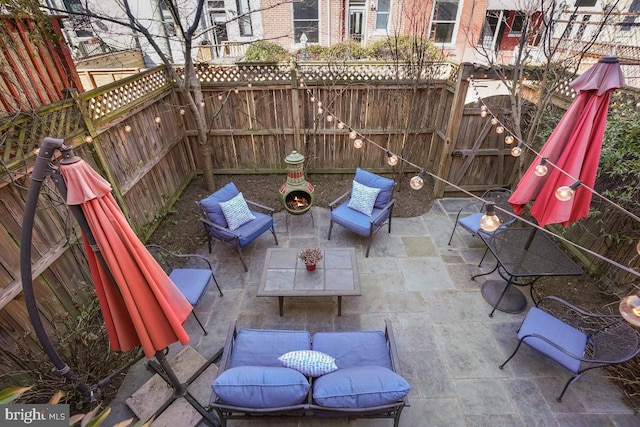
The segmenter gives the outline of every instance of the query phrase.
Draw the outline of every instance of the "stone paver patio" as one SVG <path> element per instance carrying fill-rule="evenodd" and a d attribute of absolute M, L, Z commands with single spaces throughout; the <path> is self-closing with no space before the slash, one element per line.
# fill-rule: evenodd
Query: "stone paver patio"
<path fill-rule="evenodd" d="M 267 248 L 273 245 L 273 237 L 267 232 L 245 251 L 250 270 L 245 274 L 238 257 L 220 245 L 215 245 L 212 256 L 216 276 L 225 295 L 221 298 L 213 285 L 195 310 L 210 334 L 205 337 L 191 316 L 187 319 L 187 329 L 192 338 L 190 345 L 207 359 L 222 347 L 230 321 L 237 319 L 239 327 L 281 329 L 322 330 L 379 330 L 384 328 L 384 319 L 391 319 L 398 344 L 403 374 L 412 386 L 409 396 L 411 406 L 403 411 L 401 422 L 402 427 L 435 426 L 639 426 L 640 420 L 624 403 L 621 392 L 597 370 L 588 372 L 568 389 L 561 404 L 555 400 L 569 375 L 565 370 L 526 347 L 502 371 L 498 367 L 516 345 L 516 331 L 525 314 L 498 313 L 489 318 L 490 306 L 481 298 L 480 287 L 483 281 L 498 278 L 496 273 L 471 281 L 471 275 L 492 269 L 495 260 L 488 256 L 481 269 L 477 265 L 484 251 L 482 241 L 461 230 L 457 231 L 451 246 L 447 245 L 456 212 L 465 199 L 442 199 L 436 201 L 429 213 L 415 218 L 393 218 L 391 235 L 384 229 L 376 236 L 368 258 L 364 257 L 365 240 L 341 227 L 335 226 L 330 242 L 326 239 L 329 222 L 329 210 L 313 207 L 314 229 L 309 215 L 290 218 L 287 232 L 284 212 L 275 215 L 279 247 L 302 248 L 310 246 L 329 247 L 355 247 L 363 296 L 343 297 L 341 318 L 337 316 L 337 297 L 286 298 L 284 317 L 279 316 L 277 298 L 256 298 Z M 124 402 L 152 376 L 142 362 L 131 369 L 115 401 L 106 426 L 134 416 Z M 338 420 L 268 421 L 230 422 L 230 426 L 392 426 L 391 420 Z M 183 348 L 176 345 L 167 356 L 170 360 Z M 208 254 L 205 243 L 200 253 Z"/>

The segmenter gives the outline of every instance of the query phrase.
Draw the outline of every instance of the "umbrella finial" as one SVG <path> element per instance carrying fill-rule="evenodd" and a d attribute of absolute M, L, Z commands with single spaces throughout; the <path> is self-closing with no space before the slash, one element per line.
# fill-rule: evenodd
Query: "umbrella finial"
<path fill-rule="evenodd" d="M 619 58 L 614 56 L 604 56 L 606 57 L 602 57 L 598 62 L 603 63 L 619 63 Z"/>
<path fill-rule="evenodd" d="M 59 149 L 60 149 L 62 155 L 62 159 L 60 161 L 61 164 L 70 164 L 78 162 L 82 158 L 75 156 L 75 155 L 71 146 L 62 145 Z"/>

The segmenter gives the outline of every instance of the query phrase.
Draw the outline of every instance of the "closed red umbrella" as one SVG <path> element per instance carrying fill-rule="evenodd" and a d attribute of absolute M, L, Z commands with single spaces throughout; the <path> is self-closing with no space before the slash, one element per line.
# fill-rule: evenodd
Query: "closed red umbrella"
<path fill-rule="evenodd" d="M 516 213 L 520 215 L 528 202 L 533 201 L 530 211 L 540 226 L 556 223 L 560 223 L 565 227 L 575 221 L 588 215 L 592 196 L 591 191 L 576 191 L 572 200 L 562 201 L 555 197 L 556 189 L 562 186 L 570 186 L 577 181 L 591 188 L 594 186 L 606 123 L 611 91 L 626 85 L 617 57 L 604 57 L 595 65 L 569 84 L 578 94 L 536 157 L 519 182 L 515 191 L 509 199 Z M 534 169 L 546 158 L 552 165 L 545 176 L 537 176 Z"/>
<path fill-rule="evenodd" d="M 80 205 L 105 266 L 85 239 L 85 249 L 111 344 L 114 350 L 126 351 L 141 345 L 147 358 L 177 341 L 187 345 L 189 337 L 182 325 L 192 309 L 191 305 L 169 278 L 162 268 L 148 251 L 131 228 L 111 193 L 111 185 L 83 160 L 78 158 L 76 162 L 59 165 L 67 187 L 67 205 Z"/>

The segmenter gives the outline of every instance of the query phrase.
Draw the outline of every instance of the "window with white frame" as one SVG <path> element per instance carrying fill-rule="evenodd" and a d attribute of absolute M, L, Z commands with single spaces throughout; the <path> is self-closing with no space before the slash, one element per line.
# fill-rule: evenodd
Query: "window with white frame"
<path fill-rule="evenodd" d="M 65 9 L 71 12 L 81 13 L 79 15 L 72 14 L 68 18 L 69 22 L 71 22 L 72 29 L 77 37 L 94 37 L 94 34 L 92 30 L 89 17 L 81 15 L 87 12 L 80 0 L 64 0 Z"/>
<path fill-rule="evenodd" d="M 226 24 L 227 22 L 224 0 L 208 0 L 207 4 L 210 24 L 212 28 L 213 42 L 214 45 L 219 45 L 223 42 L 228 40 L 228 36 Z"/>
<path fill-rule="evenodd" d="M 251 16 L 251 11 L 250 7 L 249 0 L 237 0 L 236 5 L 239 18 L 238 23 L 241 36 L 252 36 L 253 34 Z"/>
<path fill-rule="evenodd" d="M 638 20 L 639 22 L 638 16 L 625 16 L 621 24 L 621 31 L 631 31 L 632 27 L 638 26 Z M 640 0 L 633 0 L 629 8 L 628 12 L 632 13 L 636 13 L 636 14 L 640 12 Z"/>
<path fill-rule="evenodd" d="M 376 30 L 381 31 L 387 31 L 388 27 L 390 12 L 390 0 L 378 0 L 377 6 L 376 19 Z"/>
<path fill-rule="evenodd" d="M 455 29 L 458 12 L 459 1 L 453 0 L 444 0 L 446 1 L 435 0 L 430 35 L 431 40 L 436 43 L 440 43 L 447 44 L 454 43 L 454 29 Z"/>
<path fill-rule="evenodd" d="M 302 34 L 306 34 L 307 42 L 312 43 L 319 43 L 319 29 L 318 6 L 318 0 L 300 0 L 293 2 L 293 16 L 294 38 L 294 43 L 299 43 Z"/>

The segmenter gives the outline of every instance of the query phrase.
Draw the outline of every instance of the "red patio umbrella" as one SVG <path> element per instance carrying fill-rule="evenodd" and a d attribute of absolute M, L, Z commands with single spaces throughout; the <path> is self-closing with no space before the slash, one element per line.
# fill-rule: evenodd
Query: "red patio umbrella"
<path fill-rule="evenodd" d="M 577 181 L 591 188 L 594 186 L 606 123 L 610 94 L 616 89 L 626 84 L 617 57 L 602 57 L 599 62 L 569 84 L 578 94 L 536 157 L 519 182 L 509 201 L 514 208 L 516 214 L 520 215 L 528 202 L 533 201 L 530 211 L 542 228 L 547 224 L 560 223 L 565 227 L 573 222 L 588 215 L 592 196 L 592 191 L 577 190 L 570 201 L 560 201 L 555 196 L 556 189 L 562 186 L 570 186 Z M 549 173 L 541 177 L 535 174 L 536 167 L 541 163 L 542 159 L 547 159 L 554 167 L 549 167 Z"/>
<path fill-rule="evenodd" d="M 147 357 L 152 357 L 172 343 L 179 341 L 184 345 L 188 343 L 189 337 L 182 325 L 192 309 L 191 305 L 148 251 L 131 228 L 111 193 L 111 185 L 81 158 L 74 162 L 59 165 L 67 187 L 67 205 L 80 205 L 106 267 L 99 260 L 94 249 L 90 246 L 85 235 L 84 241 L 86 253 L 111 344 L 114 350 L 126 351 L 141 345 Z"/>

